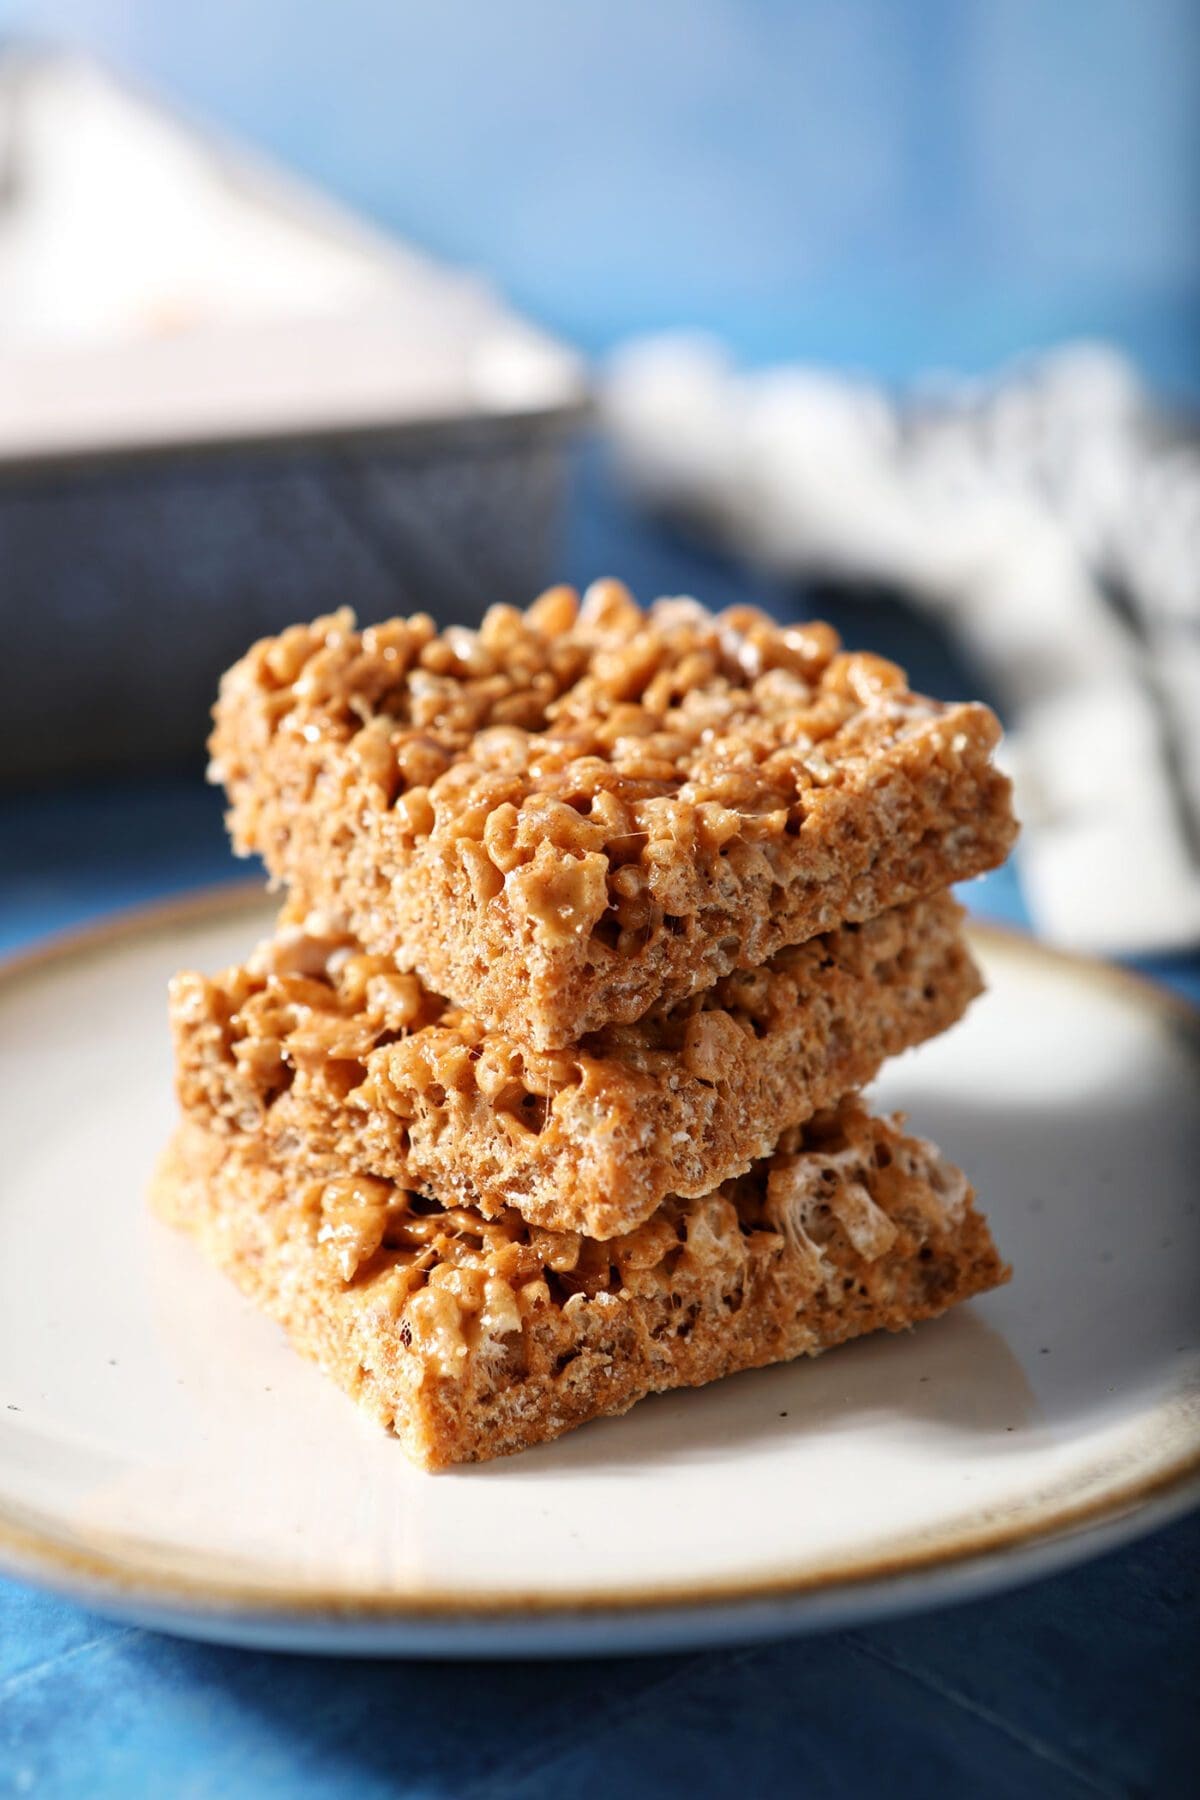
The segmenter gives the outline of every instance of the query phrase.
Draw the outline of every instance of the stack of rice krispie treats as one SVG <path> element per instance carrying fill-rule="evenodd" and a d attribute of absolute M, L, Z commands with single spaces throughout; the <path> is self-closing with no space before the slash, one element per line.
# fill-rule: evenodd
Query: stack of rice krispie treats
<path fill-rule="evenodd" d="M 992 763 L 999 727 L 983 705 L 943 705 L 910 693 L 902 670 L 874 656 L 845 653 L 827 625 L 780 626 L 750 608 L 713 616 L 691 601 L 661 601 L 644 612 L 617 581 L 549 591 L 524 612 L 495 607 L 476 633 L 414 617 L 359 631 L 346 611 L 259 643 L 223 679 L 211 749 L 238 850 L 259 853 L 287 897 L 274 937 L 221 976 L 179 975 L 170 997 L 183 1121 L 156 1179 L 155 1202 L 429 1468 L 516 1451 L 661 1390 L 828 1348 L 867 1331 L 904 1329 L 1007 1276 L 965 1177 L 898 1119 L 873 1116 L 860 1095 L 885 1060 L 949 1028 L 981 988 L 948 886 L 1000 863 L 1015 836 L 1008 783 Z"/>

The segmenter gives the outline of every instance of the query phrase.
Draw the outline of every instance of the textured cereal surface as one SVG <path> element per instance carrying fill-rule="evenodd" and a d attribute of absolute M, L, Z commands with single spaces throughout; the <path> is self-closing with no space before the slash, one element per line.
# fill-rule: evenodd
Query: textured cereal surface
<path fill-rule="evenodd" d="M 999 726 L 983 705 L 944 705 L 909 692 L 903 671 L 875 656 L 844 653 L 829 626 L 779 627 L 751 608 L 713 616 L 691 601 L 661 601 L 643 612 L 618 582 L 600 582 L 579 603 L 571 590 L 553 589 L 525 612 L 494 607 L 476 633 L 415 617 L 359 631 L 346 610 L 259 643 L 223 679 L 211 743 L 213 776 L 226 786 L 236 847 L 259 852 L 302 910 L 339 918 L 369 953 L 389 956 L 488 1025 L 545 1051 L 678 1000 L 739 968 L 757 968 L 783 947 L 947 886 L 1002 861 L 1015 833 L 1008 782 L 991 764 Z"/>
<path fill-rule="evenodd" d="M 774 1155 L 700 1200 L 669 1200 L 644 1224 L 608 1244 L 529 1226 L 514 1211 L 490 1222 L 466 1208 L 444 1208 L 383 1181 L 347 1172 L 333 1179 L 290 1178 L 256 1156 L 253 1140 L 222 1137 L 185 1123 L 160 1167 L 153 1198 L 161 1217 L 194 1233 L 204 1250 L 324 1368 L 429 1468 L 511 1454 L 601 1415 L 623 1412 L 649 1392 L 704 1383 L 739 1369 L 814 1353 L 874 1329 L 904 1329 L 1008 1278 L 965 1179 L 934 1147 L 848 1100 L 785 1137 Z"/>
<path fill-rule="evenodd" d="M 429 994 L 418 979 L 312 921 L 285 920 L 249 962 L 214 979 L 186 973 L 172 983 L 170 1007 L 183 1112 L 211 1131 L 256 1137 L 263 1154 L 291 1169 L 351 1166 L 496 1216 L 511 1205 L 530 1223 L 608 1238 L 643 1222 L 667 1195 L 703 1195 L 771 1150 L 782 1132 L 874 1078 L 883 1060 L 946 1029 L 979 990 L 979 978 L 961 934 L 961 909 L 941 894 L 785 948 L 760 970 L 734 972 L 703 993 L 626 1026 L 609 1026 L 570 1051 L 537 1053 Z"/>

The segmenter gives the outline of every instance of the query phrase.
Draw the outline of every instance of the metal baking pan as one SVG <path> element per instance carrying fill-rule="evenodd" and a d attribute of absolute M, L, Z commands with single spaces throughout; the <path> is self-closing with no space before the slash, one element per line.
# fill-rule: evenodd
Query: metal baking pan
<path fill-rule="evenodd" d="M 0 620 L 4 638 L 0 773 L 6 780 L 175 759 L 198 751 L 219 672 L 259 634 L 346 603 L 367 619 L 423 608 L 448 621 L 473 622 L 492 601 L 526 602 L 554 571 L 571 435 L 589 409 L 578 359 L 512 312 L 480 281 L 439 267 L 76 59 L 20 54 L 0 63 Z"/>

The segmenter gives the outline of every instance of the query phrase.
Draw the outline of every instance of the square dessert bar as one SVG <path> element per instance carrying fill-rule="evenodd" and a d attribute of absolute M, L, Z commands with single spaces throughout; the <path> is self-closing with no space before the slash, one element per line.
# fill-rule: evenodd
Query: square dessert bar
<path fill-rule="evenodd" d="M 629 1025 L 605 1027 L 569 1051 L 535 1052 L 426 992 L 419 981 L 313 921 L 287 923 L 244 964 L 214 979 L 183 973 L 171 986 L 179 1099 L 186 1115 L 214 1132 L 254 1138 L 266 1158 L 291 1168 L 352 1167 L 496 1217 L 513 1207 L 531 1224 L 607 1238 L 639 1226 L 667 1195 L 702 1196 L 772 1150 L 781 1133 L 873 1079 L 884 1059 L 941 1032 L 957 1019 L 982 985 L 961 933 L 961 908 L 945 893 L 783 949 L 758 971 L 735 971 L 704 992 Z"/>
<path fill-rule="evenodd" d="M 162 1218 L 193 1233 L 207 1254 L 327 1372 L 430 1468 L 511 1453 L 560 1434 L 596 1416 L 623 1412 L 649 1392 L 704 1383 L 739 1369 L 812 1354 L 874 1329 L 902 1330 L 1008 1278 L 964 1177 L 931 1146 L 848 1100 L 785 1137 L 774 1155 L 700 1200 L 668 1200 L 645 1224 L 605 1244 L 528 1225 L 512 1210 L 489 1222 L 467 1209 L 441 1206 L 387 1182 L 350 1173 L 325 1180 L 290 1175 L 258 1158 L 252 1141 L 183 1124 L 156 1177 L 155 1204 Z"/>
<path fill-rule="evenodd" d="M 691 601 L 661 601 L 643 612 L 618 582 L 600 582 L 578 603 L 570 589 L 551 590 L 526 611 L 493 607 L 478 631 L 436 629 L 423 615 L 358 631 L 348 610 L 260 642 L 223 679 L 211 743 L 213 776 L 226 785 L 236 848 L 259 853 L 302 908 L 340 920 L 369 953 L 388 957 L 493 1029 L 545 1051 L 675 1002 L 846 921 L 860 921 L 999 864 L 1015 835 L 1008 781 L 991 763 L 1000 728 L 984 705 L 944 705 L 911 693 L 902 670 L 874 656 L 844 653 L 827 625 L 780 627 L 752 608 L 713 616 Z"/>

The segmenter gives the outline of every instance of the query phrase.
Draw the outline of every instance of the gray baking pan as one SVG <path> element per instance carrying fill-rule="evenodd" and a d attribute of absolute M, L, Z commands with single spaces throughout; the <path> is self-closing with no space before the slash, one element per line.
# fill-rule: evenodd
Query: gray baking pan
<path fill-rule="evenodd" d="M 447 622 L 473 622 L 491 601 L 526 602 L 553 573 L 571 435 L 589 410 L 584 375 L 574 355 L 514 313 L 479 279 L 442 268 L 83 62 L 26 51 L 0 60 L 0 620 L 3 636 L 0 777 L 10 780 L 174 759 L 198 751 L 219 672 L 258 635 L 347 603 L 365 620 L 423 608 Z"/>

